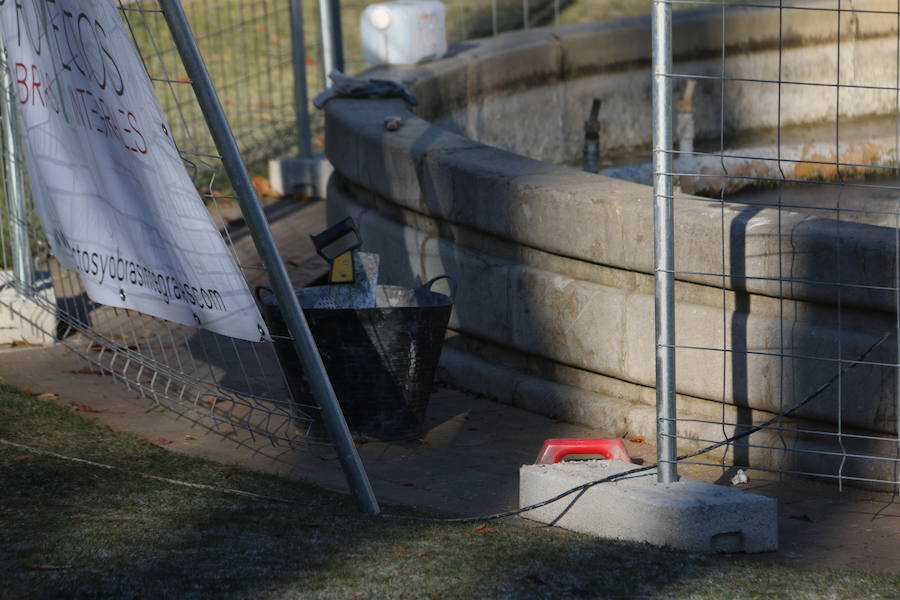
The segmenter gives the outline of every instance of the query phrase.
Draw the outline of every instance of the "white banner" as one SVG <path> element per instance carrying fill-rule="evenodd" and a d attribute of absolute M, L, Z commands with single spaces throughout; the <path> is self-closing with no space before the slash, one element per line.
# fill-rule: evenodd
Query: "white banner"
<path fill-rule="evenodd" d="M 89 297 L 100 304 L 125 308 L 246 340 L 268 339 L 268 332 L 243 278 L 185 170 L 144 67 L 111 0 L 0 0 L 0 24 L 25 138 L 31 187 L 52 251 L 63 266 L 80 274 Z"/>

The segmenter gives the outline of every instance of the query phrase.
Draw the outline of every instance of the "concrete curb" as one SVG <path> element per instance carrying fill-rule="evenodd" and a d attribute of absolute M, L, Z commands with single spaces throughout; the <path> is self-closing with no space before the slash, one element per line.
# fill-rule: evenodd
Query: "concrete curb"
<path fill-rule="evenodd" d="M 684 478 L 676 483 L 659 484 L 653 475 L 597 485 L 546 506 L 525 512 L 524 516 L 529 519 L 600 537 L 647 543 L 687 551 L 712 553 L 759 552 L 778 550 L 777 502 L 773 499 L 742 492 L 735 489 Z M 545 500 L 568 490 L 612 475 L 629 471 L 634 465 L 617 461 L 582 461 L 547 465 L 526 465 L 520 469 L 520 508 Z"/>

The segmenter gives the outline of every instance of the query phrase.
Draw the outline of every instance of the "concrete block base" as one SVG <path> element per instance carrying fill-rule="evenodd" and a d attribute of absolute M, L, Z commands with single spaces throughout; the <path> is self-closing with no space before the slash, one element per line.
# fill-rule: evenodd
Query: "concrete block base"
<path fill-rule="evenodd" d="M 280 195 L 285 195 L 299 193 L 306 193 L 315 197 L 325 197 L 328 180 L 334 168 L 324 155 L 316 155 L 309 158 L 294 158 L 269 161 L 269 180 L 273 190 Z"/>
<path fill-rule="evenodd" d="M 695 552 L 760 552 L 776 550 L 778 546 L 776 500 L 739 491 L 733 488 L 687 479 L 671 484 L 659 484 L 652 475 L 597 485 L 546 506 L 526 512 L 523 516 L 529 519 L 600 537 L 642 542 Z M 520 508 L 540 502 L 575 487 L 635 468 L 635 465 L 618 461 L 593 460 L 542 465 L 526 465 L 520 468 Z"/>
<path fill-rule="evenodd" d="M 56 332 L 57 322 L 55 317 L 31 300 L 22 296 L 8 283 L 0 284 L 0 344 L 10 344 L 23 341 L 32 345 L 49 345 L 55 342 L 52 332 Z M 38 293 L 54 301 L 52 284 L 48 280 L 37 282 Z"/>

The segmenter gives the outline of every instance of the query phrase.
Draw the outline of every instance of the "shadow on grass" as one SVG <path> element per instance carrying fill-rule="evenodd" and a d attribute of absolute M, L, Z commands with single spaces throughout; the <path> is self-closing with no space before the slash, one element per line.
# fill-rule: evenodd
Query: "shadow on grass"
<path fill-rule="evenodd" d="M 349 498 L 276 477 L 175 454 L 130 436 L 109 431 L 64 409 L 0 389 L 0 438 L 120 466 L 135 473 L 147 473 L 291 499 L 297 504 L 280 504 L 174 485 L 0 446 L 0 577 L 4 583 L 0 597 L 30 598 L 65 597 L 278 597 L 349 598 L 505 597 L 516 598 L 600 597 L 633 598 L 666 595 L 721 598 L 758 594 L 795 597 L 798 584 L 813 593 L 829 592 L 838 580 L 849 595 L 890 597 L 898 578 L 866 574 L 798 574 L 777 566 L 665 551 L 647 546 L 599 540 L 551 528 L 526 526 L 520 521 L 475 526 L 368 517 L 356 513 Z"/>

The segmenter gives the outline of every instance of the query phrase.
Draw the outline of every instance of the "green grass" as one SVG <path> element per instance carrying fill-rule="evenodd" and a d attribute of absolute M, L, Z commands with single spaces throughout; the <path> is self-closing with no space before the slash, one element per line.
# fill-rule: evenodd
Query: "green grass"
<path fill-rule="evenodd" d="M 172 453 L 134 437 L 103 428 L 60 406 L 43 402 L 0 383 L 0 438 L 146 473 L 297 500 L 293 506 L 182 487 L 27 452 L 0 444 L 0 598 L 96 597 L 135 598 L 141 597 L 464 598 L 674 597 L 679 598 L 895 598 L 899 577 L 857 572 L 799 571 L 752 561 L 669 552 L 647 546 L 603 541 L 559 530 L 529 526 L 518 520 L 487 525 L 491 531 L 479 532 L 472 524 L 447 524 L 369 517 L 356 513 L 349 498 L 289 480 Z"/>

